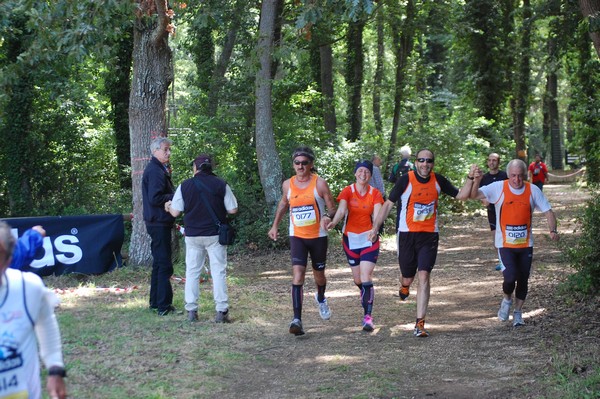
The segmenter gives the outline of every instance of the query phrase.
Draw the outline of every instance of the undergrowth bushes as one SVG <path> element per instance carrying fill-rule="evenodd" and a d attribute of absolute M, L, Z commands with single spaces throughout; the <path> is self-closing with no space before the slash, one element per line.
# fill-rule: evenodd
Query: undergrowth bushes
<path fill-rule="evenodd" d="M 568 261 L 577 272 L 569 277 L 568 284 L 569 288 L 584 295 L 597 295 L 600 289 L 600 246 L 598 240 L 600 236 L 600 191 L 595 190 L 592 194 L 592 196 L 578 217 L 578 221 L 581 227 L 581 232 L 575 241 L 563 244 L 565 247 L 565 254 Z"/>

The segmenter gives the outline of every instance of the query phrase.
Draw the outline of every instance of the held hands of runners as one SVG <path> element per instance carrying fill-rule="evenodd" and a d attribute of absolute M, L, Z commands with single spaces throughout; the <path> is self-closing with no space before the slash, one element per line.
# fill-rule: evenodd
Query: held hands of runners
<path fill-rule="evenodd" d="M 469 171 L 468 176 L 469 179 L 474 180 L 471 178 L 481 178 L 483 175 L 483 173 L 479 166 L 475 164 L 472 164 Z"/>

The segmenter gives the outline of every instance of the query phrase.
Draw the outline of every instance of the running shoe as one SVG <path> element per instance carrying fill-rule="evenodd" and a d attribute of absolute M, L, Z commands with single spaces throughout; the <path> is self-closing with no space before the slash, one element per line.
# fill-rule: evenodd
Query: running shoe
<path fill-rule="evenodd" d="M 409 287 L 401 285 L 400 289 L 399 290 L 399 295 L 401 299 L 401 300 L 405 300 L 410 294 L 409 289 Z"/>
<path fill-rule="evenodd" d="M 413 332 L 416 337 L 428 337 L 429 333 L 425 330 L 424 325 L 425 321 L 426 320 L 422 319 L 415 324 L 414 332 Z"/>
<path fill-rule="evenodd" d="M 299 336 L 304 335 L 305 333 L 303 329 L 301 320 L 295 318 L 290 324 L 289 328 L 289 332 L 294 335 Z"/>
<path fill-rule="evenodd" d="M 507 300 L 503 298 L 498 313 L 498 319 L 501 321 L 507 321 L 509 316 L 510 309 L 512 305 L 512 300 Z"/>
<path fill-rule="evenodd" d="M 520 326 L 524 326 L 525 324 L 522 317 L 522 312 L 520 311 L 515 310 L 513 313 L 513 326 L 516 327 Z"/>
<path fill-rule="evenodd" d="M 365 315 L 363 319 L 362 326 L 363 331 L 370 332 L 372 332 L 374 329 L 373 320 L 371 316 L 372 315 Z"/>
<path fill-rule="evenodd" d="M 318 299 L 318 295 L 319 294 L 315 293 L 315 300 L 319 308 L 320 317 L 324 320 L 329 320 L 331 316 L 331 312 L 327 302 L 327 298 L 324 298 L 323 302 L 319 302 Z"/>

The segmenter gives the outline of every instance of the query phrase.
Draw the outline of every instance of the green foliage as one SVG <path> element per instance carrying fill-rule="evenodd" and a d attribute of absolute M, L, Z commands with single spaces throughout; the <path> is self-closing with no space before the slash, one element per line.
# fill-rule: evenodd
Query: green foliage
<path fill-rule="evenodd" d="M 315 166 L 317 173 L 327 181 L 333 196 L 336 198 L 343 188 L 355 181 L 354 172 L 354 167 L 357 161 L 366 158 L 370 159 L 369 155 L 359 142 L 354 142 L 344 141 L 337 147 L 332 146 L 323 148 L 315 148 Z"/>
<path fill-rule="evenodd" d="M 514 30 L 512 20 L 513 6 L 505 7 L 511 2 L 499 2 L 491 0 L 483 1 L 467 1 L 461 15 L 457 42 L 465 57 L 461 59 L 465 64 L 466 70 L 470 73 L 463 75 L 465 80 L 461 80 L 460 87 L 472 99 L 474 104 L 479 110 L 481 115 L 494 123 L 498 121 L 501 114 L 501 108 L 510 89 L 510 62 L 517 58 L 512 48 L 510 32 Z M 494 139 L 489 131 L 482 130 L 482 134 L 489 139 Z"/>
<path fill-rule="evenodd" d="M 571 121 L 575 134 L 571 143 L 567 147 L 571 153 L 581 155 L 586 159 L 588 181 L 596 184 L 600 183 L 600 136 L 598 132 L 600 128 L 600 94 L 596 89 L 600 84 L 600 60 L 592 53 L 591 44 L 586 23 L 581 23 L 577 30 L 575 44 L 566 61 L 572 88 Z"/>
<path fill-rule="evenodd" d="M 129 40 L 136 2 L 111 0 L 100 2 L 91 0 L 40 2 L 29 0 L 6 0 L 0 18 L 0 136 L 12 146 L 0 156 L 0 211 L 7 215 L 15 209 L 22 214 L 53 214 L 129 212 L 132 193 L 121 188 L 117 162 L 107 92 L 126 98 L 122 80 L 104 79 L 115 74 L 114 62 L 106 63 L 116 44 Z M 288 156 L 298 144 L 315 148 L 317 172 L 327 180 L 335 197 L 353 178 L 353 164 L 359 159 L 388 153 L 395 89 L 394 44 L 387 27 L 384 36 L 384 73 L 381 89 L 382 131 L 376 134 L 371 107 L 376 31 L 370 17 L 378 6 L 390 16 L 405 5 L 365 0 L 297 1 L 286 5 L 281 37 L 274 50 L 273 121 L 276 145 L 286 178 L 294 173 Z M 418 3 L 414 52 L 408 57 L 397 143 L 408 143 L 414 151 L 428 147 L 436 153 L 436 170 L 460 187 L 471 162 L 483 166 L 488 152 L 499 152 L 506 162 L 514 151 L 511 111 L 507 96 L 516 52 L 512 45 L 518 42 L 522 17 L 508 9 L 514 3 L 485 1 Z M 191 174 L 189 162 L 202 151 L 214 155 L 217 174 L 228 181 L 239 200 L 240 209 L 233 221 L 239 232 L 239 247 L 271 248 L 266 232 L 271 227 L 257 166 L 254 136 L 254 80 L 256 72 L 255 52 L 258 10 L 253 2 L 209 0 L 184 9 L 172 2 L 177 15 L 178 35 L 169 41 L 174 49 L 175 88 L 169 97 L 169 133 L 175 142 L 172 160 L 176 184 Z M 566 141 L 567 148 L 587 158 L 589 181 L 600 182 L 600 127 L 599 104 L 600 66 L 591 46 L 586 22 L 580 24 L 577 4 L 564 4 L 565 15 L 551 17 L 564 20 L 563 53 L 569 85 L 560 95 L 569 99 L 569 122 L 575 134 Z M 347 89 L 342 72 L 347 51 L 343 38 L 350 20 L 365 21 L 363 41 L 365 62 L 362 102 L 362 129 L 356 143 L 347 143 Z M 334 51 L 333 79 L 335 87 L 333 105 L 337 112 L 338 132 L 326 132 L 323 126 L 323 100 L 320 92 L 318 46 L 328 44 Z M 229 31 L 239 24 L 235 45 L 219 87 L 216 117 L 207 117 L 210 81 Z M 546 44 L 543 4 L 534 1 L 537 33 L 533 31 L 532 76 L 541 74 Z M 534 104 L 526 120 L 530 143 L 537 139 L 541 109 Z M 461 211 L 478 203 L 453 201 L 442 196 L 441 210 Z M 14 207 L 15 194 L 24 187 L 22 206 Z M 120 139 L 120 164 L 128 146 Z M 121 117 L 121 132 L 128 128 Z"/>
<path fill-rule="evenodd" d="M 597 295 L 600 290 L 600 247 L 598 244 L 598 237 L 600 237 L 600 191 L 595 191 L 582 212 L 578 219 L 581 226 L 581 234 L 576 237 L 575 242 L 568 241 L 563 244 L 564 250 L 570 265 L 578 272 L 570 277 L 569 283 L 572 287 L 572 292 L 579 292 L 585 295 Z"/>

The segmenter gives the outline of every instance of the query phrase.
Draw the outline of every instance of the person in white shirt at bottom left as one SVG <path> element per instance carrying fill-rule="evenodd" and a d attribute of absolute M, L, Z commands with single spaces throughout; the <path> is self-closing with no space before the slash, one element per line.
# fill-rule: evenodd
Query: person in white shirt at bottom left
<path fill-rule="evenodd" d="M 192 163 L 194 176 L 182 182 L 176 191 L 172 201 L 165 202 L 165 210 L 175 217 L 184 212 L 184 217 L 186 252 L 185 306 L 188 321 L 195 322 L 198 318 L 199 278 L 207 254 L 208 254 L 213 287 L 213 295 L 216 310 L 215 323 L 230 323 L 228 297 L 226 281 L 227 255 L 227 246 L 219 244 L 219 234 L 217 225 L 208 207 L 212 208 L 214 215 L 221 223 L 225 223 L 227 214 L 237 214 L 238 207 L 237 200 L 227 183 L 213 173 L 212 158 L 206 154 L 200 154 Z"/>
<path fill-rule="evenodd" d="M 48 370 L 47 389 L 50 399 L 65 399 L 67 395 L 64 379 L 66 375 L 64 365 L 59 327 L 54 312 L 58 299 L 53 292 L 46 288 L 40 277 L 35 274 L 9 268 L 16 241 L 11 232 L 10 226 L 4 222 L 0 222 L 0 373 L 0 398 L 24 398 L 37 399 L 42 398 L 40 372 L 40 356 Z"/>

